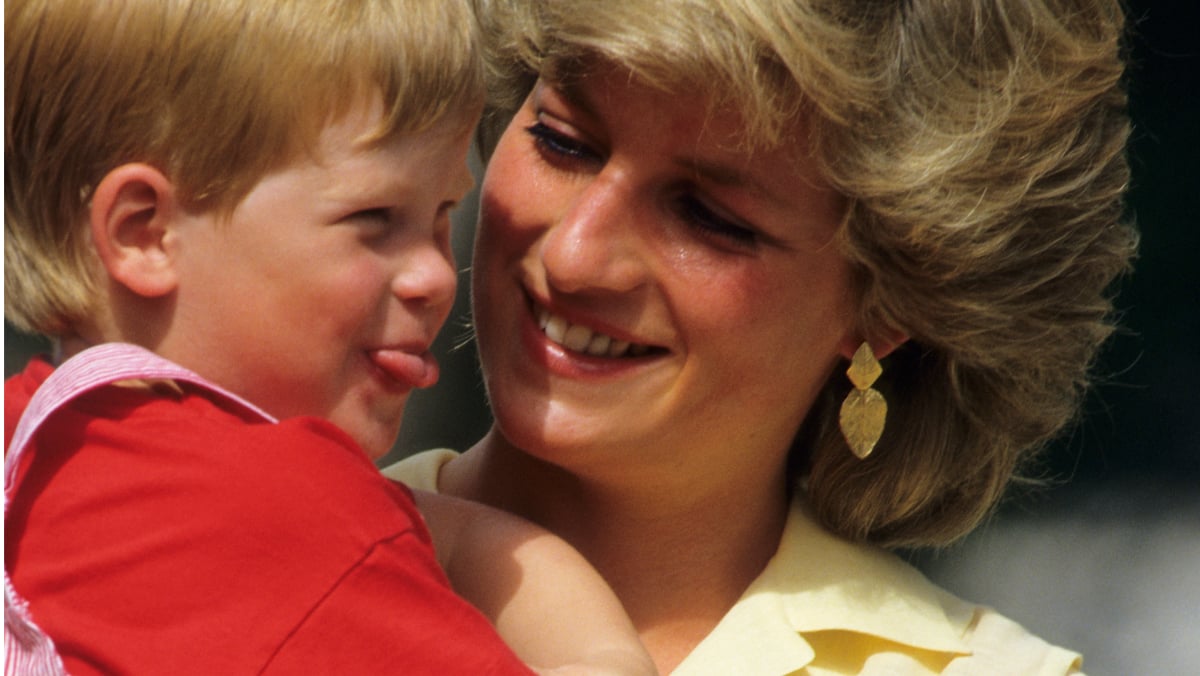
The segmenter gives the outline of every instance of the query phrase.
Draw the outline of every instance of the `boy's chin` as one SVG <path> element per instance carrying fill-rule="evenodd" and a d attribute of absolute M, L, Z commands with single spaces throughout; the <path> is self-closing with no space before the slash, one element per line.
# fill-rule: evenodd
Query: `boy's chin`
<path fill-rule="evenodd" d="M 407 401 L 407 396 L 402 399 L 391 397 L 367 399 L 366 403 L 350 398 L 326 414 L 326 419 L 350 436 L 372 461 L 377 461 L 390 453 L 399 436 Z"/>
<path fill-rule="evenodd" d="M 372 440 L 359 440 L 359 444 L 369 458 L 373 462 L 377 462 L 386 456 L 392 449 L 398 437 L 398 430 L 385 438 L 379 438 Z"/>
<path fill-rule="evenodd" d="M 350 435 L 372 462 L 377 462 L 389 453 L 398 439 L 401 421 L 397 420 L 395 424 L 387 425 L 383 424 L 351 426 L 341 426 Z"/>

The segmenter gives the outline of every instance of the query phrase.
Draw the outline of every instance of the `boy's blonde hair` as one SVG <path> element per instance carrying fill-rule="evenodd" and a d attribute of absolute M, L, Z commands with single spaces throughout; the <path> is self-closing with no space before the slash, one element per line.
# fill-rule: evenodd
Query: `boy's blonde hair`
<path fill-rule="evenodd" d="M 749 145 L 809 144 L 826 180 L 848 199 L 839 243 L 856 277 L 860 329 L 869 339 L 900 330 L 912 339 L 886 361 L 881 385 L 890 406 L 885 432 L 871 458 L 861 462 L 848 451 L 837 426 L 838 405 L 850 386 L 842 372 L 835 374 L 802 429 L 790 459 L 821 521 L 844 536 L 891 545 L 944 544 L 970 530 L 992 508 L 1022 460 L 1074 418 L 1095 352 L 1110 332 L 1110 284 L 1127 266 L 1137 237 L 1122 219 L 1128 168 L 1123 148 L 1130 129 L 1123 86 L 1123 16 L 1118 0 L 632 0 L 599 3 L 581 0 L 492 0 L 484 16 L 497 108 L 513 110 L 540 74 L 560 80 L 583 76 L 600 61 L 615 64 L 662 90 L 706 93 L 715 106 L 734 105 L 744 114 Z M 807 139 L 791 138 L 802 115 L 810 130 Z"/>
<path fill-rule="evenodd" d="M 6 0 L 5 11 L 5 317 L 21 330 L 55 336 L 66 334 L 96 311 L 98 274 L 85 219 L 91 191 L 108 172 L 127 162 L 151 163 L 171 179 L 188 207 L 231 210 L 268 171 L 313 146 L 324 126 L 371 96 L 382 95 L 385 121 L 369 141 L 424 129 L 446 114 L 468 115 L 482 102 L 483 82 L 474 17 L 466 0 L 102 0 Z"/>

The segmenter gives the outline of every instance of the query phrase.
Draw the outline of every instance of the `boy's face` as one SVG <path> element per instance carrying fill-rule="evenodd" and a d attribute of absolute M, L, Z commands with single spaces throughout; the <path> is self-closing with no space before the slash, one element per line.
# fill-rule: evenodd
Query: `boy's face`
<path fill-rule="evenodd" d="M 437 364 L 428 349 L 451 309 L 457 282 L 449 239 L 449 212 L 474 183 L 465 163 L 471 133 L 463 118 L 443 120 L 430 130 L 369 146 L 356 141 L 378 123 L 381 106 L 360 106 L 322 132 L 314 157 L 303 157 L 265 176 L 223 223 L 214 213 L 188 214 L 176 230 L 179 276 L 175 321 L 158 351 L 282 418 L 307 415 L 329 419 L 354 437 L 374 460 L 382 456 L 393 444 L 409 392 L 437 381 Z"/>

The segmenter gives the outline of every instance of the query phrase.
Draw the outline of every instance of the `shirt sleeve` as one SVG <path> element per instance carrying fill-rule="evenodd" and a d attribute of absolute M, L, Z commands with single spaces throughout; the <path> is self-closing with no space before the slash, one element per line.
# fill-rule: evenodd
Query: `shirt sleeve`
<path fill-rule="evenodd" d="M 1031 633 L 1015 622 L 988 608 L 980 607 L 977 611 L 968 641 L 973 654 L 953 660 L 943 673 L 947 676 L 965 676 L 969 674 L 992 674 L 996 676 L 1082 676 L 1081 667 L 1082 658 L 1078 653 L 1053 645 Z"/>
<path fill-rule="evenodd" d="M 384 479 L 350 437 L 322 420 L 294 419 L 277 424 L 252 424 L 196 394 L 176 399 L 130 388 L 106 388 L 76 401 L 43 430 L 5 522 L 5 565 L 39 625 L 53 638 L 71 674 L 380 673 L 529 673 L 480 613 L 453 592 L 436 562 L 425 526 L 408 492 Z"/>
<path fill-rule="evenodd" d="M 497 636 L 487 619 L 438 581 L 441 575 L 430 549 L 406 533 L 374 546 L 328 593 L 279 648 L 263 672 L 269 674 L 322 673 L 489 674 L 532 674 Z"/>

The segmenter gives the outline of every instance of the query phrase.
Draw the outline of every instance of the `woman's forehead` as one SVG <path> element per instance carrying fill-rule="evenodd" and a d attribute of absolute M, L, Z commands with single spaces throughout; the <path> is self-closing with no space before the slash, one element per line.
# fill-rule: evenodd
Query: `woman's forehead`
<path fill-rule="evenodd" d="M 737 111 L 741 115 L 747 143 L 758 146 L 770 146 L 791 134 L 791 128 L 809 105 L 796 73 L 781 62 L 775 54 L 758 49 L 734 58 L 721 48 L 721 44 L 702 45 L 688 44 L 683 51 L 673 50 L 665 54 L 655 50 L 653 44 L 642 44 L 635 39 L 639 31 L 633 31 L 629 43 L 618 40 L 608 48 L 574 44 L 557 54 L 553 51 L 541 61 L 537 70 L 540 77 L 565 87 L 594 78 L 597 73 L 621 73 L 624 78 L 673 97 L 688 96 L 714 109 L 724 108 Z"/>
<path fill-rule="evenodd" d="M 606 61 L 598 61 L 571 75 L 551 73 L 542 76 L 534 88 L 551 88 L 554 96 L 571 106 L 574 111 L 602 122 L 612 123 L 617 115 L 626 126 L 653 128 L 666 119 L 670 128 L 682 127 L 692 130 L 697 158 L 692 162 L 697 170 L 720 182 L 727 182 L 737 175 L 745 174 L 766 157 L 787 158 L 792 168 L 809 174 L 812 161 L 809 127 L 803 114 L 792 114 L 780 134 L 770 136 L 757 132 L 760 128 L 751 121 L 756 112 L 742 102 L 733 101 L 712 82 L 703 86 L 681 82 L 650 81 L 625 66 Z M 720 161 L 702 159 L 709 152 L 720 156 Z"/>
<path fill-rule="evenodd" d="M 646 83 L 620 69 L 592 70 L 587 78 L 574 78 L 562 84 L 540 80 L 531 96 L 535 115 L 547 110 L 550 115 L 567 114 L 569 124 L 582 126 L 581 132 L 609 151 L 618 152 L 645 177 L 662 170 L 665 177 L 683 177 L 726 194 L 742 194 L 773 213 L 804 214 L 804 221 L 840 224 L 846 199 L 831 188 L 809 150 L 807 129 L 799 119 L 792 131 L 776 144 L 754 143 L 748 139 L 742 111 L 731 103 L 715 103 L 711 94 L 698 91 L 669 92 Z M 822 243 L 829 235 L 822 227 Z"/>

